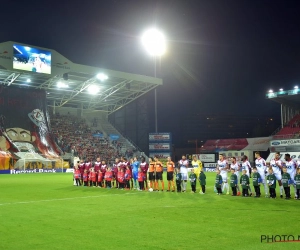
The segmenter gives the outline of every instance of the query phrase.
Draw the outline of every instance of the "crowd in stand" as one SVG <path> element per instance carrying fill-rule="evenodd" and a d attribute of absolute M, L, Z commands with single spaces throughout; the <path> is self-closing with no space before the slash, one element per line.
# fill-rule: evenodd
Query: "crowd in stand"
<path fill-rule="evenodd" d="M 81 159 L 86 159 L 90 160 L 94 159 L 99 156 L 106 159 L 107 161 L 111 161 L 120 156 L 121 144 L 117 141 L 111 141 L 105 137 L 95 137 L 92 135 L 96 132 L 100 132 L 99 130 L 93 132 L 84 119 L 78 118 L 74 116 L 70 115 L 63 115 L 55 114 L 51 119 L 51 123 L 52 133 L 57 144 L 62 149 L 64 153 L 71 153 L 75 156 L 77 156 Z"/>
<path fill-rule="evenodd" d="M 288 122 L 285 124 L 284 123 L 284 127 L 296 128 L 300 128 L 300 115 L 295 115 L 297 116 L 293 116 L 295 117 L 293 118 Z"/>

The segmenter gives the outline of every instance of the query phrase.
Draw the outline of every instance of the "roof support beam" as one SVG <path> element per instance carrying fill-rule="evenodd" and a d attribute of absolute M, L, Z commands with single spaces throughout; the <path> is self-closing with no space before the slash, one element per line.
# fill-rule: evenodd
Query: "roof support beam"
<path fill-rule="evenodd" d="M 9 86 L 22 74 L 18 73 L 13 73 L 9 75 L 2 83 L 3 84 L 7 84 L 7 86 Z"/>
<path fill-rule="evenodd" d="M 92 84 L 98 80 L 94 77 L 90 79 L 89 79 L 82 84 L 75 88 L 67 98 L 65 94 L 61 100 L 61 102 L 59 106 L 60 107 L 61 107 L 70 101 L 75 97 L 85 90 L 87 88 Z"/>

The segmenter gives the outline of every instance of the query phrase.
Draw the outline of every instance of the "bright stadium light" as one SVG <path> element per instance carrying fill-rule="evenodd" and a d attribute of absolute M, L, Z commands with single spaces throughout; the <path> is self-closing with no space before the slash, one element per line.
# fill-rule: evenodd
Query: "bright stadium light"
<path fill-rule="evenodd" d="M 297 84 L 294 88 L 294 89 L 298 89 L 298 88 Z"/>
<path fill-rule="evenodd" d="M 60 88 L 67 88 L 70 86 L 62 82 L 57 82 L 57 87 Z"/>
<path fill-rule="evenodd" d="M 100 90 L 98 86 L 96 85 L 90 85 L 87 90 L 88 90 L 89 94 L 96 95 L 99 91 Z"/>
<path fill-rule="evenodd" d="M 267 92 L 272 93 L 273 93 L 273 90 L 271 89 Z"/>
<path fill-rule="evenodd" d="M 166 51 L 166 41 L 165 37 L 162 32 L 155 28 L 152 28 L 144 32 L 141 38 L 142 43 L 148 53 L 152 56 L 162 56 Z"/>
<path fill-rule="evenodd" d="M 108 76 L 102 73 L 98 73 L 100 74 L 97 74 L 97 79 L 99 79 L 101 81 L 107 80 L 108 78 Z"/>
<path fill-rule="evenodd" d="M 166 51 L 167 43 L 166 45 L 166 40 L 164 34 L 159 30 L 155 28 L 150 28 L 143 33 L 141 37 L 141 42 L 148 54 L 154 57 L 154 76 L 156 79 L 156 63 L 157 57 L 161 57 Z M 155 105 L 155 130 L 156 134 L 158 131 L 157 120 L 157 90 L 155 87 L 154 91 Z"/>
<path fill-rule="evenodd" d="M 280 88 L 279 91 L 283 91 L 283 88 Z"/>

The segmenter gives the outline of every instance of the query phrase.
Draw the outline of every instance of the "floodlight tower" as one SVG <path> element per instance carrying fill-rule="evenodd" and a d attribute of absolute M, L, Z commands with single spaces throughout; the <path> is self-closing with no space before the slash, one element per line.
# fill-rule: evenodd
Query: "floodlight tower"
<path fill-rule="evenodd" d="M 161 58 L 162 55 L 165 54 L 166 50 L 166 41 L 165 37 L 161 31 L 155 28 L 150 28 L 144 32 L 141 38 L 142 42 L 143 45 L 150 56 L 154 57 L 154 75 L 156 78 L 156 62 L 157 58 Z M 155 103 L 155 130 L 156 134 L 158 132 L 157 123 L 157 90 L 155 87 L 154 91 Z"/>

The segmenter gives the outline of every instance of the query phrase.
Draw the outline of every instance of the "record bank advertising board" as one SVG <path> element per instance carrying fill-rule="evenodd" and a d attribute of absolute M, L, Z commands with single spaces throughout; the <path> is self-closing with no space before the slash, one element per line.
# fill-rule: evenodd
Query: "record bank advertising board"
<path fill-rule="evenodd" d="M 172 156 L 172 138 L 171 133 L 167 132 L 163 132 L 165 133 L 149 133 L 149 155 L 150 157 L 154 157 L 154 156 L 158 157 L 161 162 L 165 163 L 168 156 Z"/>

